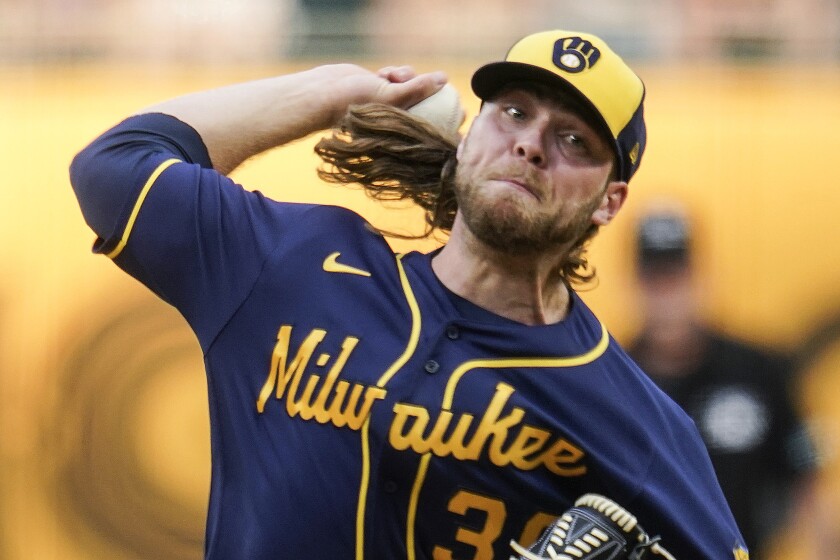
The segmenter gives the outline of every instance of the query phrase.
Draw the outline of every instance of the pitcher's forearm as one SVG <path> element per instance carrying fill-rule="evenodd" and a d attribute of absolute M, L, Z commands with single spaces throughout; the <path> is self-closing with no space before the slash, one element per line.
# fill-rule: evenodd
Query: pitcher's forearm
<path fill-rule="evenodd" d="M 351 64 L 336 64 L 321 66 L 297 73 L 258 80 L 185 95 L 145 108 L 142 113 L 159 112 L 177 117 L 197 130 L 206 145 L 215 169 L 226 174 L 252 156 L 332 126 L 344 113 L 349 105 L 375 101 L 406 107 L 433 93 L 445 82 L 445 77 L 438 73 L 417 76 L 409 69 L 385 70 L 377 74 Z"/>

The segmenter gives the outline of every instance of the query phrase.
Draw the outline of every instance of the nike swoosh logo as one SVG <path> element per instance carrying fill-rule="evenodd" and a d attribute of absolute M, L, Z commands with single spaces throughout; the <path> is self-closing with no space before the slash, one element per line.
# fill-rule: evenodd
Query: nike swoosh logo
<path fill-rule="evenodd" d="M 337 260 L 341 253 L 339 252 L 334 252 L 326 257 L 323 263 L 323 270 L 327 272 L 351 274 L 368 277 L 372 276 L 370 272 L 337 262 Z"/>

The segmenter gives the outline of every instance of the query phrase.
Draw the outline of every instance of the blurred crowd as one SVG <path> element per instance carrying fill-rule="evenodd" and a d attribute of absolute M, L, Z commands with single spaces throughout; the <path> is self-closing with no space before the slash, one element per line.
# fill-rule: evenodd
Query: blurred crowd
<path fill-rule="evenodd" d="M 0 5 L 0 61 L 14 61 L 84 59 L 114 59 L 232 61 L 362 54 L 393 56 L 421 52 L 431 56 L 464 57 L 486 52 L 487 45 L 503 44 L 536 27 L 585 28 L 609 39 L 624 55 L 650 60 L 739 59 L 822 61 L 840 59 L 840 3 L 831 0 L 640 0 L 630 3 L 617 0 L 464 0 L 456 3 L 440 0 L 145 0 L 1 0 Z"/>

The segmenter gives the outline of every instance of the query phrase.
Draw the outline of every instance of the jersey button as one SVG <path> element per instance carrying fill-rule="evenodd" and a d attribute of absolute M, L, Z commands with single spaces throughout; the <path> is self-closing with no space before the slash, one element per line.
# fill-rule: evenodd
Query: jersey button
<path fill-rule="evenodd" d="M 389 494 L 393 494 L 397 491 L 398 487 L 396 482 L 392 480 L 388 480 L 383 483 L 383 491 Z"/>
<path fill-rule="evenodd" d="M 457 326 L 453 325 L 449 325 L 446 329 L 445 333 L 447 337 L 451 340 L 457 340 L 460 336 L 460 332 Z"/>
<path fill-rule="evenodd" d="M 434 360 L 429 360 L 425 363 L 424 368 L 427 373 L 432 374 L 436 373 L 440 368 L 439 363 Z"/>

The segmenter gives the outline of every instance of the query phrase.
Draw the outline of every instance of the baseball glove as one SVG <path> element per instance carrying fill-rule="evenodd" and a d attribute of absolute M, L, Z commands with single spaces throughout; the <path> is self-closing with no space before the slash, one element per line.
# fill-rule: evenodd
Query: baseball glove
<path fill-rule="evenodd" d="M 611 500 L 596 494 L 586 494 L 578 499 L 574 506 L 561 515 L 552 525 L 548 527 L 538 540 L 528 549 L 513 541 L 509 544 L 519 556 L 511 556 L 509 560 L 640 560 L 651 559 L 657 556 L 669 560 L 677 560 L 659 544 L 660 537 L 650 537 L 637 522 L 636 517 Z"/>

